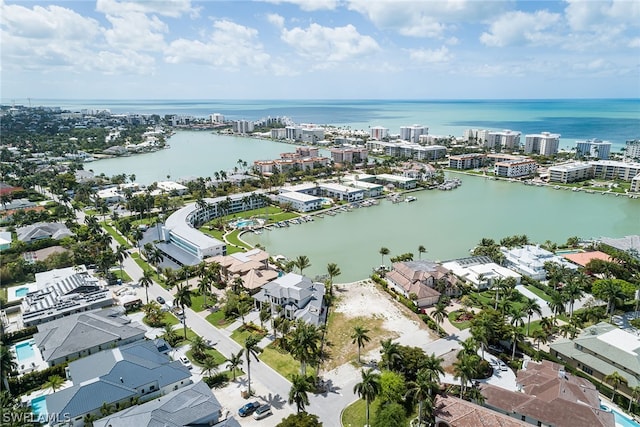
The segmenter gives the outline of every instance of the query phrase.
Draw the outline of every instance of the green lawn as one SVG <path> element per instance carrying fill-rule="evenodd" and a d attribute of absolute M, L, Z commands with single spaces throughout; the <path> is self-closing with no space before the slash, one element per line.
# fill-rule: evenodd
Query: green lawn
<path fill-rule="evenodd" d="M 192 303 L 191 309 L 192 309 L 197 312 L 200 312 L 205 310 L 206 308 L 204 306 L 205 298 L 204 296 L 199 294 L 199 293 L 194 292 L 191 299 Z M 208 296 L 206 300 L 207 304 L 207 305 L 211 305 L 212 301 L 213 301 L 212 297 Z"/>
<path fill-rule="evenodd" d="M 234 230 L 234 231 L 228 234 L 227 237 L 228 242 L 235 245 L 243 247 L 248 250 L 252 248 L 248 245 L 242 242 L 238 237 L 239 233 L 243 230 Z"/>
<path fill-rule="evenodd" d="M 242 326 L 233 331 L 231 338 L 241 345 L 245 345 L 244 344 L 247 338 L 251 335 L 257 336 L 259 340 L 266 336 L 266 332 L 260 332 L 251 328 L 246 328 Z"/>
<path fill-rule="evenodd" d="M 218 328 L 225 328 L 233 323 L 237 319 L 235 318 L 226 319 L 224 315 L 224 310 L 219 310 L 215 312 L 210 314 L 205 319 L 214 326 Z"/>
<path fill-rule="evenodd" d="M 283 213 L 276 214 L 272 216 L 270 216 L 268 223 L 271 223 L 278 222 L 295 218 L 301 216 L 293 212 L 281 212 Z"/>
<path fill-rule="evenodd" d="M 117 243 L 125 248 L 129 248 L 130 246 L 126 241 L 111 225 L 107 224 L 107 222 L 101 222 L 101 226 L 105 229 Z"/>
<path fill-rule="evenodd" d="M 364 399 L 360 399 L 345 408 L 342 415 L 342 425 L 346 427 L 347 426 L 357 427 L 366 425 L 366 403 Z M 380 399 L 375 399 L 370 405 L 369 412 L 370 410 L 370 425 L 375 418 L 375 415 L 380 405 Z M 406 426 L 409 426 L 408 421 Z"/>
<path fill-rule="evenodd" d="M 119 268 L 117 269 L 111 270 L 112 274 L 119 279 L 121 279 L 123 283 L 129 282 L 133 281 L 132 280 L 128 274 L 123 269 L 122 272 Z"/>
<path fill-rule="evenodd" d="M 215 229 L 210 229 L 206 226 L 199 228 L 201 232 L 221 241 L 223 241 L 223 231 Z"/>
<path fill-rule="evenodd" d="M 184 330 L 185 329 L 181 328 L 175 331 L 180 338 L 182 338 L 178 341 L 174 347 L 178 347 L 187 344 L 197 336 L 198 335 L 189 328 L 187 328 L 187 339 L 185 342 L 184 335 Z M 188 323 L 188 318 L 187 320 L 187 325 Z"/>
<path fill-rule="evenodd" d="M 290 379 L 292 374 L 300 374 L 300 363 L 294 359 L 289 353 L 270 344 L 270 345 L 266 347 L 260 355 L 260 360 L 269 366 L 285 378 Z"/>
<path fill-rule="evenodd" d="M 218 364 L 219 368 L 224 368 L 223 364 L 224 365 L 227 359 L 219 352 L 212 348 L 205 351 L 207 356 L 212 358 Z M 189 359 L 197 366 L 202 366 L 202 364 L 200 363 L 193 357 L 192 350 L 188 350 L 186 354 Z"/>
<path fill-rule="evenodd" d="M 450 322 L 452 325 L 460 330 L 466 329 L 470 327 L 471 325 L 471 321 L 466 321 L 458 322 L 455 320 L 457 315 L 458 315 L 459 311 L 453 311 L 448 314 L 448 318 Z"/>
<path fill-rule="evenodd" d="M 164 280 L 158 275 L 154 267 L 150 265 L 141 257 L 139 253 L 133 253 L 129 256 L 144 270 L 151 270 L 153 280 L 161 286 L 166 288 Z"/>
<path fill-rule="evenodd" d="M 527 289 L 539 297 L 548 302 L 552 300 L 551 299 L 548 294 L 536 287 L 532 285 L 524 285 L 526 289 Z"/>

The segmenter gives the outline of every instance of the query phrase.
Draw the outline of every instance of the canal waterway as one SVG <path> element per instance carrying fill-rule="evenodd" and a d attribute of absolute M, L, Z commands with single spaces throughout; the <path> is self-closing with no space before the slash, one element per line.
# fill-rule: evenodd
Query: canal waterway
<path fill-rule="evenodd" d="M 372 268 L 381 264 L 379 250 L 382 246 L 389 248 L 392 256 L 412 251 L 417 260 L 419 245 L 424 245 L 428 252 L 421 257 L 440 261 L 467 256 L 470 250 L 484 237 L 497 239 L 516 234 L 526 234 L 532 242 L 542 243 L 547 240 L 563 244 L 568 237 L 596 238 L 603 236 L 618 237 L 640 233 L 640 199 L 558 190 L 548 187 L 527 186 L 517 183 L 456 174 L 462 181 L 460 188 L 450 191 L 428 190 L 412 193 L 418 199 L 414 202 L 392 203 L 384 200 L 377 206 L 361 208 L 297 225 L 265 231 L 261 234 L 245 233 L 242 238 L 251 244 L 260 243 L 272 254 L 282 254 L 292 259 L 300 255 L 307 255 L 313 265 L 304 272 L 311 276 L 326 273 L 326 264 L 336 262 L 343 272 L 337 281 L 348 282 L 361 279 L 371 274 Z M 384 262 L 389 264 L 389 255 Z"/>

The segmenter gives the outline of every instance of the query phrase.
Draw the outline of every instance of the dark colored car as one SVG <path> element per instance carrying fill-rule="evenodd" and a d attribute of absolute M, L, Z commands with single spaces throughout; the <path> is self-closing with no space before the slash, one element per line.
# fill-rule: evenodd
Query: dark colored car
<path fill-rule="evenodd" d="M 163 304 L 165 304 L 165 301 L 163 297 L 159 296 L 156 299 L 157 302 L 162 305 Z"/>
<path fill-rule="evenodd" d="M 260 402 L 256 401 L 245 404 L 238 411 L 239 416 L 244 417 L 251 415 L 254 412 L 261 406 Z"/>

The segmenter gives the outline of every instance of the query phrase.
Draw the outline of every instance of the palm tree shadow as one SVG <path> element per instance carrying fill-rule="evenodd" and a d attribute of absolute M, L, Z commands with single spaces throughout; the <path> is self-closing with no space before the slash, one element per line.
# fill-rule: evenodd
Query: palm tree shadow
<path fill-rule="evenodd" d="M 326 397 L 328 393 L 332 393 L 339 394 L 341 389 L 339 386 L 333 384 L 332 380 L 330 379 L 328 380 L 321 380 L 318 386 L 320 391 L 318 394 L 320 394 Z"/>
<path fill-rule="evenodd" d="M 258 396 L 272 407 L 276 409 L 282 409 L 284 406 L 286 402 L 284 398 L 278 394 L 273 395 L 270 393 L 266 396 Z"/>

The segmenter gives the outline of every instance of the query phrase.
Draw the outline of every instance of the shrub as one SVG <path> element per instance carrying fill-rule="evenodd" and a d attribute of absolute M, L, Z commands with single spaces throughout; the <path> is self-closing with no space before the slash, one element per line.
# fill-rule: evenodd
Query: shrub
<path fill-rule="evenodd" d="M 37 326 L 30 326 L 32 327 L 27 327 L 23 329 L 13 332 L 6 333 L 2 338 L 2 342 L 7 345 L 10 345 L 14 343 L 22 340 L 26 338 L 31 338 L 34 334 L 38 332 Z"/>
<path fill-rule="evenodd" d="M 67 365 L 65 362 L 64 364 L 53 366 L 41 371 L 32 372 L 24 375 L 18 378 L 10 378 L 9 381 L 10 389 L 14 395 L 18 395 L 25 394 L 30 391 L 41 388 L 48 380 L 50 376 L 57 375 L 63 378 L 66 377 L 65 369 Z"/>
<path fill-rule="evenodd" d="M 225 387 L 228 383 L 228 377 L 223 371 L 222 373 L 218 373 L 214 375 L 203 378 L 203 381 L 211 388 L 219 389 Z"/>

